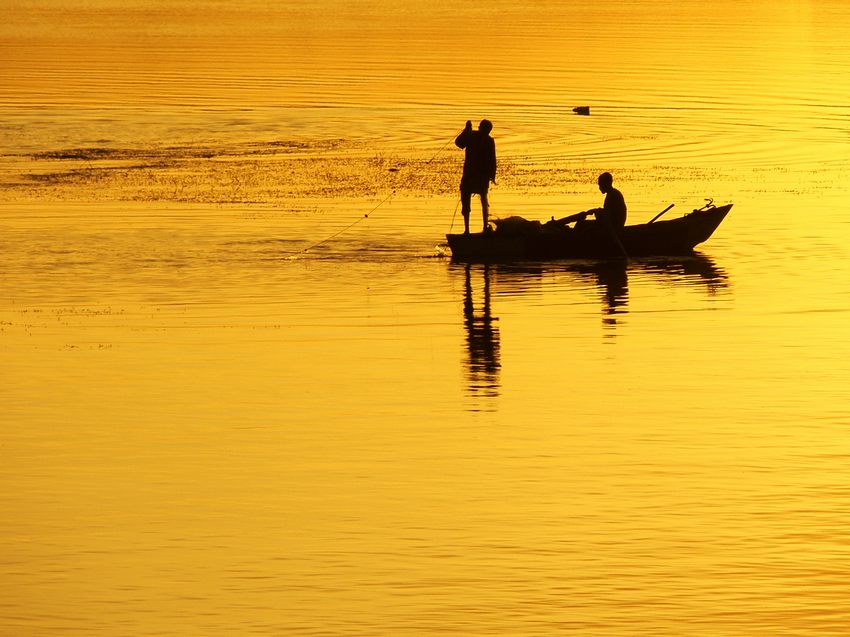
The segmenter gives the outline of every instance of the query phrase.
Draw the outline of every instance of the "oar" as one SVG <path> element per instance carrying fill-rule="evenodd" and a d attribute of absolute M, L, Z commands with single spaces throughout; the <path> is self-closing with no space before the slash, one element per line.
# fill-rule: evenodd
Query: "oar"
<path fill-rule="evenodd" d="M 616 246 L 624 258 L 628 260 L 629 257 L 619 237 L 609 223 L 603 221 L 599 221 L 603 225 L 604 225 L 609 234 L 612 241 Z M 561 225 L 565 225 L 585 218 L 595 212 L 592 211 L 584 211 L 558 219 L 554 219 L 548 223 L 556 223 Z"/>
<path fill-rule="evenodd" d="M 669 206 L 659 213 L 648 222 L 650 224 L 654 222 L 673 207 L 674 207 L 675 204 L 670 204 Z"/>
<path fill-rule="evenodd" d="M 585 218 L 591 214 L 593 214 L 589 211 L 585 211 L 577 213 L 558 219 L 553 219 L 554 222 L 561 225 L 565 225 Z"/>
<path fill-rule="evenodd" d="M 612 241 L 616 246 L 623 257 L 628 260 L 629 256 L 616 232 L 607 221 L 597 221 L 605 227 L 609 234 Z M 564 225 L 583 219 L 595 212 L 592 211 L 584 211 L 558 219 L 553 219 L 548 223 L 554 223 Z"/>

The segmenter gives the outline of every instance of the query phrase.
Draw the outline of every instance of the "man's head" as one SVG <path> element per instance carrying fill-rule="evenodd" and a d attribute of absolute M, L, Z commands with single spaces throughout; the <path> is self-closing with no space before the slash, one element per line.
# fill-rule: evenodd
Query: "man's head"
<path fill-rule="evenodd" d="M 612 187 L 613 182 L 613 178 L 611 174 L 607 172 L 601 174 L 598 178 L 598 185 L 599 189 L 602 193 L 606 193 L 610 191 Z"/>
<path fill-rule="evenodd" d="M 485 134 L 489 134 L 492 130 L 493 126 L 491 122 L 486 119 L 482 119 L 479 125 L 479 130 Z"/>

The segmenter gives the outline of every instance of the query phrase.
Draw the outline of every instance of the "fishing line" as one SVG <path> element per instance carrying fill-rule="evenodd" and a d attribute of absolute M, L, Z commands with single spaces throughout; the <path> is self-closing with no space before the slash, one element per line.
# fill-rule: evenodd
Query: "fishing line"
<path fill-rule="evenodd" d="M 330 236 L 307 247 L 293 253 L 293 254 L 297 254 L 306 252 L 333 239 L 342 234 L 356 225 L 369 218 L 369 215 L 375 212 L 378 208 L 389 200 L 395 194 L 395 190 L 394 190 L 389 194 L 370 211 L 349 225 Z"/>
<path fill-rule="evenodd" d="M 457 211 L 459 206 L 461 202 L 461 199 L 459 198 L 454 209 L 454 210 L 450 227 L 448 234 L 452 234 L 451 233 L 456 216 Z"/>
<path fill-rule="evenodd" d="M 349 225 L 328 237 L 309 246 L 291 253 L 293 255 L 305 253 L 337 237 L 368 218 L 384 204 L 393 197 L 396 192 L 397 187 L 381 201 L 370 211 Z M 433 156 L 423 165 L 428 167 L 436 158 L 457 136 L 449 138 L 443 146 L 435 152 Z M 400 185 L 405 186 L 410 183 L 415 175 L 411 173 L 406 181 Z M 452 228 L 455 216 L 460 202 L 458 199 L 452 219 Z"/>
<path fill-rule="evenodd" d="M 368 212 L 360 218 L 355 221 L 348 226 L 340 230 L 334 234 L 326 238 L 307 247 L 292 253 L 294 254 L 298 254 L 307 252 L 338 236 L 368 218 Z"/>
<path fill-rule="evenodd" d="M 425 164 L 426 166 L 432 163 L 436 158 L 457 136 L 453 138 L 449 138 L 445 144 L 438 150 L 436 152 Z"/>

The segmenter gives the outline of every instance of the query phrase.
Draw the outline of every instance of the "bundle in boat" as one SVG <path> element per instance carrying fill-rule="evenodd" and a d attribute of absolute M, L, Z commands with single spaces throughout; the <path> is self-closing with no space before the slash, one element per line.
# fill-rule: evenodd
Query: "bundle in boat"
<path fill-rule="evenodd" d="M 501 219 L 497 218 L 490 221 L 495 227 L 496 232 L 504 236 L 522 236 L 540 232 L 542 225 L 540 221 L 526 219 L 520 216 L 512 216 Z"/>

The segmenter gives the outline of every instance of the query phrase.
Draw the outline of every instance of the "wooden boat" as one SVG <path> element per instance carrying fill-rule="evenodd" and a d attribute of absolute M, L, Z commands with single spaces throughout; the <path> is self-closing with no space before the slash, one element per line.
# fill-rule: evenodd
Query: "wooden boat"
<path fill-rule="evenodd" d="M 715 207 L 710 200 L 707 205 L 679 218 L 627 226 L 615 235 L 600 224 L 590 223 L 569 227 L 564 221 L 572 221 L 584 213 L 544 223 L 522 220 L 524 223 L 503 227 L 498 222 L 495 230 L 479 233 L 446 235 L 454 260 L 472 262 L 486 262 L 518 260 L 541 260 L 583 258 L 616 258 L 646 256 L 674 256 L 691 254 L 695 246 L 705 241 L 710 237 L 732 208 L 732 204 Z"/>

